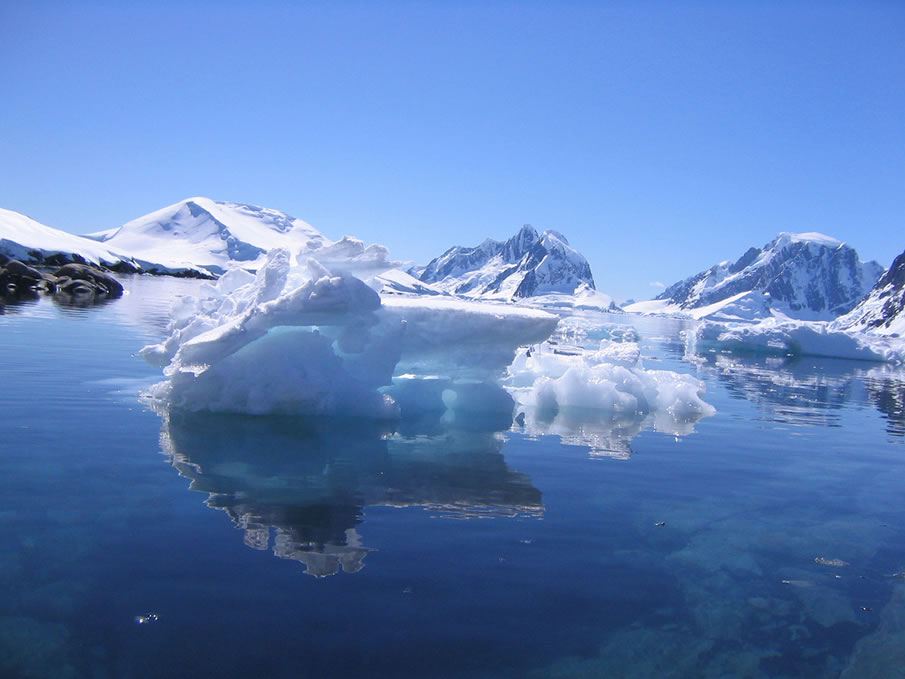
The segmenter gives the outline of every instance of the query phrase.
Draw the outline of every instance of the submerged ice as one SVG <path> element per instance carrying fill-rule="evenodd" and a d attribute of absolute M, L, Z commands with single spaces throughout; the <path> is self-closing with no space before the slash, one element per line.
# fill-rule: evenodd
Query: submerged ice
<path fill-rule="evenodd" d="M 691 376 L 644 369 L 636 342 L 605 339 L 591 350 L 576 346 L 569 350 L 545 342 L 557 327 L 558 318 L 542 311 L 507 305 L 467 301 L 446 296 L 379 295 L 380 258 L 362 245 L 327 257 L 328 267 L 308 249 L 294 259 L 287 249 L 272 249 L 255 275 L 234 267 L 198 295 L 175 301 L 166 340 L 142 349 L 143 358 L 163 368 L 166 380 L 149 389 L 148 398 L 177 410 L 268 414 L 351 415 L 387 419 L 433 411 L 498 414 L 510 419 L 516 404 L 546 412 L 572 408 L 634 415 L 660 411 L 680 419 L 711 414 L 712 408 L 702 400 L 704 385 Z M 619 340 L 633 339 L 630 333 L 617 334 Z"/>

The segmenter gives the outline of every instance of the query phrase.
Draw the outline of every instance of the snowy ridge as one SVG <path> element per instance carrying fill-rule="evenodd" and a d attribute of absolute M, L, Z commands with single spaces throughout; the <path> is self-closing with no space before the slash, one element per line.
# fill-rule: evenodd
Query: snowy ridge
<path fill-rule="evenodd" d="M 890 268 L 877 282 L 866 298 L 861 301 L 852 311 L 833 322 L 833 328 L 855 331 L 865 331 L 880 335 L 905 336 L 905 251 L 893 261 Z"/>
<path fill-rule="evenodd" d="M 854 249 L 837 240 L 819 233 L 792 233 L 784 232 L 762 248 L 749 248 L 735 263 L 723 262 L 671 286 L 654 300 L 631 305 L 625 310 L 643 313 L 681 314 L 697 318 L 714 318 L 724 320 L 754 320 L 774 315 L 810 320 L 831 320 L 848 311 L 867 293 L 883 272 L 882 267 L 875 262 L 862 263 Z"/>
<path fill-rule="evenodd" d="M 45 260 L 49 260 L 57 264 L 80 259 L 92 264 L 112 268 L 124 267 L 138 269 L 137 265 L 129 255 L 120 254 L 93 240 L 68 233 L 42 224 L 20 213 L 0 208 L 0 253 L 27 263 L 41 263 Z"/>
<path fill-rule="evenodd" d="M 548 230 L 540 234 L 530 225 L 525 225 L 516 235 L 505 241 L 487 240 L 475 247 L 452 247 L 424 267 L 409 270 L 420 280 L 446 293 L 471 298 L 510 301 L 525 300 L 543 295 L 572 295 L 580 290 L 589 303 L 595 286 L 589 265 L 583 255 L 570 246 L 566 238 L 556 231 Z M 611 297 L 604 295 L 593 300 L 592 306 L 616 307 Z"/>
<path fill-rule="evenodd" d="M 139 259 L 160 264 L 172 269 L 200 267 L 218 274 L 224 272 L 230 262 L 239 262 L 244 268 L 255 269 L 262 265 L 267 251 L 279 247 L 289 247 L 293 250 L 304 248 L 315 249 L 330 243 L 320 233 L 308 224 L 279 211 L 255 206 L 196 197 L 184 200 L 131 221 L 116 230 L 92 234 L 107 246 L 129 253 Z"/>

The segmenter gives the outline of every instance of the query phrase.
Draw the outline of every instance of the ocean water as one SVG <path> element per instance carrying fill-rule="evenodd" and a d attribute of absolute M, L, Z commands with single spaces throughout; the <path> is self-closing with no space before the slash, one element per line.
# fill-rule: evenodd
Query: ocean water
<path fill-rule="evenodd" d="M 554 422 L 533 421 L 501 431 L 499 422 L 435 417 L 388 426 L 360 421 L 166 414 L 147 409 L 136 395 L 161 376 L 135 352 L 163 335 L 171 299 L 198 287 L 191 281 L 131 277 L 126 297 L 99 307 L 67 308 L 47 299 L 2 307 L 0 321 L 0 677 L 125 678 L 166 677 L 446 677 L 459 679 L 502 677 L 904 677 L 905 657 L 905 376 L 883 365 L 826 360 L 786 361 L 710 355 L 689 361 L 679 334 L 681 322 L 608 315 L 605 322 L 636 326 L 648 366 L 693 373 L 705 382 L 717 415 L 672 431 L 653 418 L 615 421 L 590 413 L 564 413 Z"/>

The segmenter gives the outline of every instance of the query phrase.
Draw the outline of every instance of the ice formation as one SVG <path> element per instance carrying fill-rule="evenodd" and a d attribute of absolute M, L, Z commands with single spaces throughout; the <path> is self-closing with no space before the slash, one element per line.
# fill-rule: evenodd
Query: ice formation
<path fill-rule="evenodd" d="M 342 258 L 342 267 L 332 272 L 304 250 L 294 265 L 287 249 L 272 249 L 256 275 L 235 267 L 204 289 L 205 299 L 185 298 L 175 304 L 167 340 L 141 350 L 148 361 L 165 368 L 167 380 L 150 389 L 149 396 L 181 409 L 247 413 L 350 414 L 381 418 L 397 418 L 403 409 L 431 410 L 476 408 L 511 412 L 513 402 L 496 384 L 520 345 L 542 342 L 556 327 L 557 317 L 539 311 L 434 297 L 382 298 L 353 272 L 367 278 L 375 273 L 374 258 L 357 246 Z"/>
<path fill-rule="evenodd" d="M 693 376 L 662 370 L 645 370 L 638 343 L 602 339 L 597 349 L 588 351 L 575 347 L 545 344 L 527 349 L 520 349 L 510 368 L 505 384 L 519 404 L 551 413 L 563 409 L 576 409 L 602 411 L 616 415 L 636 416 L 656 411 L 668 414 L 678 420 L 685 418 L 696 419 L 716 413 L 713 407 L 702 399 L 705 392 L 705 385 Z"/>
<path fill-rule="evenodd" d="M 832 324 L 821 322 L 794 321 L 770 318 L 754 324 L 704 322 L 688 333 L 686 339 L 690 353 L 712 350 L 768 355 L 791 356 L 801 355 L 873 361 L 902 362 L 905 357 L 905 343 L 901 339 L 872 336 L 866 333 L 851 332 L 834 328 Z"/>
<path fill-rule="evenodd" d="M 679 417 L 709 415 L 713 409 L 701 400 L 703 385 L 691 376 L 642 368 L 638 344 L 627 340 L 633 337 L 631 330 L 612 330 L 593 351 L 543 343 L 557 327 L 557 317 L 539 310 L 438 296 L 379 295 L 369 284 L 379 287 L 380 260 L 358 245 L 330 259 L 332 271 L 306 249 L 293 261 L 287 249 L 272 249 L 256 274 L 232 267 L 216 283 L 204 284 L 198 298 L 188 296 L 175 302 L 166 340 L 141 350 L 147 361 L 163 368 L 168 379 L 150 389 L 149 398 L 181 410 L 264 414 L 349 415 L 388 418 L 446 411 L 512 416 L 515 401 L 544 410 L 578 408 L 632 415 L 661 411 Z M 566 321 L 562 336 L 604 337 L 591 334 Z"/>

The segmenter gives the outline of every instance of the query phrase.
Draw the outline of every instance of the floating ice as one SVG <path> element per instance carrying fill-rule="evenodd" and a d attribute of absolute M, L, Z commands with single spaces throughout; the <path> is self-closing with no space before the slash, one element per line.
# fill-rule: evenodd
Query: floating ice
<path fill-rule="evenodd" d="M 168 380 L 151 388 L 149 396 L 179 409 L 253 413 L 350 414 L 381 418 L 399 417 L 400 403 L 417 404 L 418 409 L 469 409 L 477 406 L 511 414 L 512 400 L 496 384 L 520 346 L 544 341 L 556 326 L 557 318 L 542 311 L 432 297 L 381 297 L 367 284 L 337 264 L 343 262 L 362 275 L 377 273 L 386 251 L 371 252 L 348 242 L 343 252 L 330 253 L 334 271 L 307 255 L 294 265 L 287 249 L 270 250 L 263 267 L 254 276 L 238 269 L 229 270 L 214 284 L 205 286 L 202 298 L 185 298 L 175 303 L 166 341 L 142 349 L 145 359 L 163 368 Z"/>
<path fill-rule="evenodd" d="M 603 411 L 618 416 L 636 417 L 656 411 L 665 415 L 677 423 L 684 419 L 695 420 L 715 413 L 714 407 L 702 400 L 705 390 L 704 384 L 692 376 L 669 371 L 644 369 L 640 356 L 640 347 L 634 342 L 620 342 L 603 338 L 595 351 L 546 343 L 530 349 L 521 349 L 512 364 L 505 385 L 521 405 L 534 408 L 541 412 L 554 412 L 563 409 Z"/>
<path fill-rule="evenodd" d="M 228 270 L 216 283 L 204 285 L 198 298 L 187 297 L 175 302 L 167 340 L 141 350 L 147 360 L 163 368 L 168 380 L 152 387 L 146 395 L 164 405 L 180 410 L 263 414 L 354 415 L 386 419 L 444 411 L 501 416 L 500 427 L 509 427 L 515 401 L 544 410 L 579 408 L 633 416 L 658 411 L 673 419 L 709 415 L 714 410 L 701 400 L 703 384 L 691 376 L 643 369 L 635 334 L 629 329 L 568 320 L 559 338 L 573 343 L 542 344 L 557 327 L 558 318 L 542 311 L 511 305 L 465 301 L 446 296 L 378 294 L 366 281 L 380 288 L 379 274 L 387 261 L 385 248 L 368 249 L 350 240 L 319 249 L 333 265 L 328 268 L 307 249 L 294 261 L 286 249 L 271 250 L 255 276 L 237 268 Z M 593 352 L 582 348 L 589 340 L 603 338 Z"/>
<path fill-rule="evenodd" d="M 786 320 L 770 318 L 754 324 L 704 322 L 686 337 L 691 352 L 717 350 L 741 353 L 787 356 L 801 355 L 875 361 L 901 362 L 905 356 L 905 342 L 892 338 L 886 338 L 836 329 L 828 323 Z"/>

